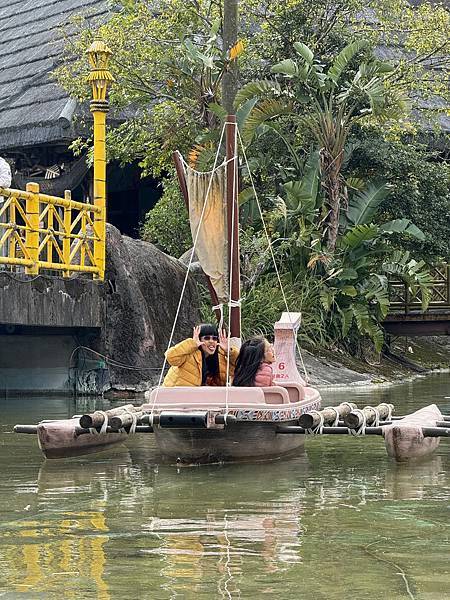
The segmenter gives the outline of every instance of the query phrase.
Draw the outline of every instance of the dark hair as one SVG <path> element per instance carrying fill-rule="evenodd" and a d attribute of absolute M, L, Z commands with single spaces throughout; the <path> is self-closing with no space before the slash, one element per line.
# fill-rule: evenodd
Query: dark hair
<path fill-rule="evenodd" d="M 255 336 L 242 344 L 236 364 L 233 382 L 233 386 L 254 386 L 256 374 L 264 358 L 265 352 L 265 338 L 260 336 Z"/>
<path fill-rule="evenodd" d="M 218 350 L 219 346 L 217 346 L 215 353 L 212 355 L 204 356 L 204 361 L 206 365 L 207 373 L 215 380 L 218 385 L 219 381 L 219 361 Z M 218 330 L 216 326 L 212 324 L 207 323 L 200 325 L 200 330 L 199 339 L 206 335 L 213 335 L 218 337 Z"/>
<path fill-rule="evenodd" d="M 205 324 L 201 324 L 200 327 L 200 332 L 199 336 L 200 338 L 206 335 L 213 335 L 218 337 L 218 331 L 217 326 L 207 323 Z"/>

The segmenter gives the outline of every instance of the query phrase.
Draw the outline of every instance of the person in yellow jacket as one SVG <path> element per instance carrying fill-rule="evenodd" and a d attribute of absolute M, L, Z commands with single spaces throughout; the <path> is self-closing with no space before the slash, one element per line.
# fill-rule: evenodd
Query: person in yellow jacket
<path fill-rule="evenodd" d="M 226 386 L 227 370 L 228 339 L 224 331 L 219 333 L 216 327 L 210 324 L 203 324 L 194 328 L 192 337 L 182 341 L 168 350 L 165 355 L 168 362 L 171 366 L 163 382 L 163 387 L 214 385 L 219 386 Z M 230 346 L 230 359 L 229 376 L 232 381 L 235 365 L 239 350 Z"/>

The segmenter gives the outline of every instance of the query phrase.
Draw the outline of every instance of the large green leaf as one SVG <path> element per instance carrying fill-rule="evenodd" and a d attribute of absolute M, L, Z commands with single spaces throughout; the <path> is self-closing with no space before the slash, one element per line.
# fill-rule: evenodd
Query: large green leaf
<path fill-rule="evenodd" d="M 292 113 L 293 107 L 291 103 L 279 100 L 266 99 L 268 100 L 263 100 L 252 109 L 246 120 L 242 135 L 243 139 L 247 144 L 251 141 L 258 127 L 264 123 L 264 122 L 284 114 L 288 114 Z"/>
<path fill-rule="evenodd" d="M 284 74 L 285 76 L 292 77 L 296 76 L 298 73 L 298 66 L 296 62 L 291 59 L 286 59 L 272 66 L 271 72 L 275 74 Z"/>
<path fill-rule="evenodd" d="M 328 71 L 328 75 L 336 85 L 342 73 L 347 67 L 353 58 L 356 54 L 367 46 L 367 41 L 363 40 L 357 40 L 346 46 L 338 55 L 335 59 L 332 65 Z"/>
<path fill-rule="evenodd" d="M 374 274 L 362 282 L 360 286 L 361 293 L 363 294 L 368 302 L 376 302 L 379 308 L 381 316 L 384 318 L 388 312 L 390 303 L 389 298 L 388 280 L 386 276 Z"/>
<path fill-rule="evenodd" d="M 307 216 L 312 214 L 316 206 L 319 182 L 320 155 L 318 151 L 312 151 L 309 155 L 304 170 L 304 177 L 300 180 L 287 182 L 283 186 L 287 194 L 289 208 L 294 211 L 299 212 Z"/>
<path fill-rule="evenodd" d="M 372 219 L 382 201 L 386 198 L 390 191 L 389 185 L 386 183 L 378 183 L 370 182 L 364 191 L 355 193 L 351 198 L 347 214 L 347 218 L 353 225 L 368 224 Z"/>
<path fill-rule="evenodd" d="M 312 65 L 314 57 L 314 55 L 310 48 L 303 43 L 301 42 L 295 42 L 293 45 L 296 51 L 305 61 L 308 65 Z"/>
<path fill-rule="evenodd" d="M 372 240 L 379 235 L 379 229 L 377 225 L 373 224 L 361 224 L 353 227 L 344 235 L 341 242 L 343 247 L 351 249 L 357 248 L 361 244 L 366 241 Z"/>
<path fill-rule="evenodd" d="M 270 80 L 253 80 L 245 85 L 237 92 L 234 103 L 235 107 L 238 107 L 249 99 L 258 98 L 269 95 L 279 95 L 281 92 L 281 88 L 278 82 Z"/>
<path fill-rule="evenodd" d="M 236 112 L 236 118 L 239 131 L 241 131 L 244 129 L 245 123 L 250 113 L 258 101 L 258 98 L 252 98 L 243 103 Z"/>
<path fill-rule="evenodd" d="M 425 234 L 418 227 L 412 223 L 409 219 L 404 218 L 402 219 L 396 219 L 388 222 L 380 226 L 380 227 L 384 232 L 405 233 L 410 235 L 422 241 L 424 241 L 426 238 Z"/>
<path fill-rule="evenodd" d="M 238 199 L 239 206 L 243 205 L 251 199 L 252 199 L 256 196 L 255 195 L 253 187 L 247 187 L 239 192 Z"/>

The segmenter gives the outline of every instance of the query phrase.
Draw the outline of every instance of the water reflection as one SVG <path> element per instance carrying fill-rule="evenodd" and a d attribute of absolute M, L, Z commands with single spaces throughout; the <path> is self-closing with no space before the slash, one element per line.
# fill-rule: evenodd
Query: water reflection
<path fill-rule="evenodd" d="M 386 472 L 385 487 L 389 498 L 396 500 L 422 500 L 427 494 L 429 489 L 432 487 L 438 488 L 445 485 L 448 475 L 445 473 L 442 456 L 437 455 L 428 458 L 422 462 L 393 464 L 392 462 Z"/>
<path fill-rule="evenodd" d="M 264 596 L 284 599 L 305 598 L 333 600 L 345 598 L 350 588 L 355 598 L 372 598 L 384 592 L 387 597 L 408 598 L 405 579 L 414 597 L 442 600 L 442 591 L 449 586 L 448 565 L 447 507 L 449 499 L 448 444 L 443 441 L 436 455 L 421 463 L 396 465 L 387 458 L 381 438 L 360 439 L 335 436 L 308 440 L 306 453 L 289 460 L 270 463 L 213 466 L 180 469 L 162 464 L 150 436 L 137 436 L 127 444 L 98 455 L 59 461 L 43 461 L 33 438 L 10 435 L 11 423 L 18 422 L 18 405 L 8 404 L 1 429 L 0 476 L 0 569 L 3 575 L 0 592 L 6 598 L 112 598 L 250 598 Z M 448 394 L 449 378 L 428 389 L 421 382 L 409 389 L 397 388 L 394 395 L 401 411 L 407 406 L 425 404 L 428 398 Z M 27 405 L 27 409 L 50 418 L 83 408 L 50 401 L 46 415 L 41 407 Z M 358 391 L 358 403 L 378 402 L 376 395 Z M 339 402 L 345 393 L 339 391 L 326 401 Z M 394 400 L 392 393 L 380 392 L 384 400 Z"/>

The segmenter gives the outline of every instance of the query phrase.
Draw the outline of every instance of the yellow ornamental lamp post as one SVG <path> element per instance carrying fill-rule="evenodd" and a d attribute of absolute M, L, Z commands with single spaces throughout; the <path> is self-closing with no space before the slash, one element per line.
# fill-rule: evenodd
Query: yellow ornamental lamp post
<path fill-rule="evenodd" d="M 94 205 L 100 208 L 100 211 L 95 213 L 94 220 L 95 239 L 94 244 L 94 255 L 95 265 L 99 270 L 95 277 L 103 280 L 105 269 L 106 222 L 106 115 L 109 109 L 109 104 L 106 98 L 108 86 L 114 79 L 108 68 L 111 51 L 101 39 L 95 39 L 87 51 L 91 70 L 87 80 L 92 86 L 92 100 L 90 104 L 90 109 L 93 115 L 94 125 Z"/>

